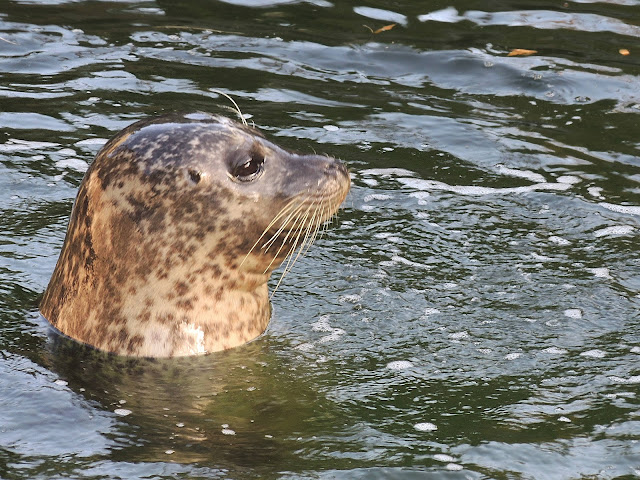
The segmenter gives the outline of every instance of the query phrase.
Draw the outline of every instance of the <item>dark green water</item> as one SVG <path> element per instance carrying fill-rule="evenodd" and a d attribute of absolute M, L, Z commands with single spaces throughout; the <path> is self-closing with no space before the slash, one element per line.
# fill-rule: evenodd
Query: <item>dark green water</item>
<path fill-rule="evenodd" d="M 391 2 L 268 1 L 127 1 L 2 0 L 0 7 L 0 478 L 9 479 L 303 478 L 308 479 L 501 479 L 638 478 L 640 467 L 640 2 L 634 0 L 545 2 Z M 233 115 L 215 89 L 231 94 L 256 125 L 284 147 L 342 157 L 352 170 L 354 186 L 338 219 L 285 280 L 274 297 L 272 321 L 266 335 L 245 347 L 200 358 L 150 362 L 105 357 L 51 341 L 36 306 L 56 262 L 77 187 L 88 164 L 106 139 L 134 120 L 168 111 L 202 110 Z M 513 47 L 538 50 L 530 57 L 506 57 Z M 395 22 L 396 28 L 374 35 L 363 24 L 374 30 Z"/>

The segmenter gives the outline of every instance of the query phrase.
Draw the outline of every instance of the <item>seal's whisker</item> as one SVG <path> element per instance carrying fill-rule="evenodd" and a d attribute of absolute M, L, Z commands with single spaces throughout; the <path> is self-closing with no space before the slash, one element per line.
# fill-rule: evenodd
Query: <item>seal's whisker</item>
<path fill-rule="evenodd" d="M 314 223 L 309 225 L 310 238 L 306 238 L 307 243 L 303 252 L 302 251 L 302 255 L 305 256 L 309 250 L 311 246 L 315 241 L 320 228 L 322 224 L 322 219 L 325 213 L 325 208 L 320 203 L 316 208 L 314 215 L 315 219 L 316 219 Z"/>
<path fill-rule="evenodd" d="M 274 263 L 278 257 L 284 246 L 287 242 L 292 233 L 295 235 L 296 228 L 292 228 L 292 229 L 288 231 L 280 246 L 269 264 L 266 268 L 264 272 L 265 273 L 269 270 Z M 285 223 L 284 222 L 279 232 L 280 232 L 294 219 L 293 225 L 297 224 L 296 220 L 300 217 L 300 213 L 305 205 L 302 202 L 289 216 Z M 272 237 L 273 242 L 277 238 L 279 234 Z M 265 254 L 268 249 L 265 250 Z M 288 252 L 287 255 L 288 256 L 290 252 Z"/>
<path fill-rule="evenodd" d="M 306 222 L 306 228 L 305 228 L 301 229 L 298 235 L 298 239 L 303 229 L 305 230 L 305 234 L 303 238 L 297 253 L 295 257 L 291 263 L 291 256 L 287 264 L 283 273 L 283 276 L 290 271 L 300 255 L 302 254 L 305 249 L 305 246 L 308 245 L 308 241 L 311 234 L 311 231 L 316 222 L 315 220 L 318 208 L 316 207 L 310 220 L 307 222 L 305 217 L 304 222 Z M 307 210 L 307 215 L 316 202 L 314 201 Z M 305 227 L 304 223 L 303 226 Z M 296 241 L 297 244 L 297 238 Z"/>
<path fill-rule="evenodd" d="M 240 263 L 241 267 L 255 248 L 264 237 L 272 226 L 289 210 L 296 201 L 296 198 L 294 198 L 283 207 L 280 211 L 271 221 L 267 226 Z"/>
<path fill-rule="evenodd" d="M 261 247 L 264 251 L 266 253 L 270 247 L 277 239 L 284 230 L 291 222 L 302 208 L 305 207 L 303 203 L 296 205 L 293 211 L 290 212 L 287 217 L 282 223 L 280 227 L 265 244 Z M 285 238 L 285 242 L 288 237 L 289 232 Z"/>
<path fill-rule="evenodd" d="M 244 126 L 248 126 L 247 122 L 237 103 L 234 101 L 232 97 L 225 93 L 219 90 L 215 89 L 211 89 L 211 92 L 212 91 L 221 95 L 222 95 L 232 102 L 238 114 L 240 119 Z"/>
<path fill-rule="evenodd" d="M 297 227 L 293 229 L 296 233 L 295 238 L 291 247 L 287 253 L 286 258 L 288 258 L 287 263 L 282 273 L 278 282 L 271 295 L 273 297 L 279 286 L 286 275 L 286 274 L 290 272 L 301 252 L 308 237 L 309 233 L 308 227 L 313 223 L 307 221 L 309 213 L 315 202 L 312 202 L 306 209 L 304 212 L 299 214 L 298 219 L 302 218 L 302 221 L 298 223 Z M 303 239 L 297 254 L 294 256 L 295 251 L 298 246 L 303 231 L 307 231 Z"/>

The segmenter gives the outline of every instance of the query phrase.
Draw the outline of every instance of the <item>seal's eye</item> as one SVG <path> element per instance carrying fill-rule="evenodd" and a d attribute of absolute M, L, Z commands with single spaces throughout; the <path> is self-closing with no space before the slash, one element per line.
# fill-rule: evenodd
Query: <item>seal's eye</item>
<path fill-rule="evenodd" d="M 265 160 L 263 155 L 256 153 L 252 153 L 246 161 L 233 169 L 232 174 L 238 180 L 242 182 L 249 182 L 255 180 L 261 173 L 263 169 L 264 161 Z"/>

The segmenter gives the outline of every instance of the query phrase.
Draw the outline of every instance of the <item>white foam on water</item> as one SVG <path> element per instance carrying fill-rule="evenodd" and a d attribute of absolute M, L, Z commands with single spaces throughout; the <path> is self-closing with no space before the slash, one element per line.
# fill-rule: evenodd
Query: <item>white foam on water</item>
<path fill-rule="evenodd" d="M 57 168 L 62 169 L 68 168 L 74 170 L 81 172 L 86 172 L 89 166 L 87 162 L 83 160 L 76 158 L 69 158 L 67 159 L 60 160 L 55 163 Z"/>
<path fill-rule="evenodd" d="M 107 143 L 108 139 L 102 138 L 90 138 L 88 139 L 80 140 L 73 145 L 78 146 L 92 146 L 97 145 L 101 146 Z"/>
<path fill-rule="evenodd" d="M 562 416 L 558 418 L 558 421 L 567 423 L 571 423 L 571 421 L 568 417 L 564 416 Z"/>
<path fill-rule="evenodd" d="M 459 464 L 453 463 L 448 463 L 445 468 L 450 471 L 461 471 L 463 468 L 463 466 Z"/>
<path fill-rule="evenodd" d="M 60 386 L 67 386 L 68 384 L 68 382 L 64 380 L 59 379 L 54 382 L 54 383 Z"/>
<path fill-rule="evenodd" d="M 556 244 L 561 246 L 565 246 L 570 245 L 571 242 L 563 238 L 558 236 L 553 235 L 549 237 L 549 241 Z"/>
<path fill-rule="evenodd" d="M 469 336 L 468 332 L 464 331 L 460 331 L 462 332 L 457 332 L 449 334 L 448 337 L 454 340 L 457 340 L 469 338 Z"/>
<path fill-rule="evenodd" d="M 415 173 L 405 169 L 399 168 L 377 168 L 375 169 L 365 169 L 360 171 L 360 175 L 366 175 L 383 177 L 402 176 L 414 176 Z"/>
<path fill-rule="evenodd" d="M 397 179 L 402 185 L 419 190 L 427 191 L 434 190 L 448 191 L 463 195 L 474 196 L 516 194 L 525 193 L 535 191 L 563 191 L 570 188 L 572 184 L 566 183 L 538 183 L 526 186 L 498 188 L 494 187 L 469 186 L 451 185 L 442 182 L 413 178 L 405 178 L 401 177 Z"/>
<path fill-rule="evenodd" d="M 333 132 L 338 131 L 339 129 L 339 127 L 334 125 L 324 125 L 323 128 L 328 131 Z"/>
<path fill-rule="evenodd" d="M 604 198 L 601 192 L 604 189 L 601 187 L 590 187 L 586 189 L 590 195 L 597 198 Z"/>
<path fill-rule="evenodd" d="M 630 352 L 638 354 L 640 354 L 640 348 L 639 346 L 635 346 L 630 349 Z"/>
<path fill-rule="evenodd" d="M 0 145 L 0 152 L 12 152 L 33 150 L 57 147 L 58 145 L 57 143 L 45 142 L 40 142 L 23 140 L 17 139 L 10 139 L 5 143 Z"/>
<path fill-rule="evenodd" d="M 613 279 L 608 268 L 604 267 L 600 267 L 598 268 L 588 268 L 587 270 L 592 273 L 595 277 L 609 279 Z"/>
<path fill-rule="evenodd" d="M 616 235 L 625 235 L 630 233 L 634 231 L 634 227 L 627 225 L 620 225 L 608 227 L 595 231 L 594 234 L 595 237 L 611 236 Z"/>
<path fill-rule="evenodd" d="M 549 347 L 541 351 L 545 352 L 543 353 L 555 354 L 559 354 L 559 355 L 568 353 L 568 351 L 564 349 L 556 347 Z"/>
<path fill-rule="evenodd" d="M 419 431 L 426 432 L 435 431 L 439 428 L 434 424 L 429 422 L 421 422 L 423 423 L 418 423 L 414 425 L 414 429 Z"/>
<path fill-rule="evenodd" d="M 640 382 L 640 375 L 636 375 L 628 378 L 624 378 L 616 376 L 612 376 L 608 377 L 609 379 L 615 383 L 622 384 L 639 384 Z"/>
<path fill-rule="evenodd" d="M 398 361 L 393 361 L 388 363 L 385 367 L 391 370 L 402 370 L 413 367 L 413 365 L 410 361 L 402 360 L 396 360 Z"/>
<path fill-rule="evenodd" d="M 442 462 L 452 462 L 455 460 L 452 456 L 445 454 L 436 454 L 433 456 L 434 460 Z"/>
<path fill-rule="evenodd" d="M 546 178 L 542 175 L 538 173 L 528 170 L 520 170 L 507 167 L 502 164 L 497 165 L 498 173 L 511 176 L 520 178 L 524 178 L 531 181 L 535 183 L 545 183 L 547 182 Z"/>
<path fill-rule="evenodd" d="M 222 434 L 227 435 L 234 435 L 237 433 L 233 430 L 228 428 L 223 428 L 221 431 Z"/>
<path fill-rule="evenodd" d="M 378 185 L 379 183 L 378 181 L 372 178 L 363 178 L 361 181 L 366 184 L 372 187 L 374 187 Z"/>
<path fill-rule="evenodd" d="M 64 148 L 57 151 L 56 150 L 56 154 L 60 155 L 69 156 L 75 155 L 78 153 L 74 150 L 69 148 Z"/>
<path fill-rule="evenodd" d="M 580 356 L 583 356 L 593 358 L 603 358 L 606 356 L 606 352 L 603 351 L 598 349 L 594 349 L 592 350 L 591 350 L 580 353 Z"/>
<path fill-rule="evenodd" d="M 296 347 L 293 347 L 297 350 L 303 351 L 304 352 L 308 352 L 314 349 L 316 347 L 311 343 L 308 342 L 297 345 Z"/>
<path fill-rule="evenodd" d="M 582 318 L 582 312 L 580 309 L 576 308 L 572 308 L 568 309 L 565 309 L 563 313 L 566 317 L 574 319 L 578 319 Z"/>
<path fill-rule="evenodd" d="M 522 353 L 518 352 L 514 352 L 512 353 L 506 354 L 504 358 L 507 360 L 514 360 L 522 356 Z"/>
<path fill-rule="evenodd" d="M 362 299 L 361 295 L 355 294 L 346 294 L 348 295 L 343 295 L 339 296 L 339 299 L 338 299 L 340 303 L 350 303 L 352 304 L 357 303 L 362 300 Z"/>
<path fill-rule="evenodd" d="M 123 416 L 127 416 L 131 414 L 132 412 L 131 410 L 120 408 L 116 409 L 115 408 L 114 412 L 116 415 Z"/>
<path fill-rule="evenodd" d="M 391 257 L 391 261 L 395 263 L 400 263 L 409 266 L 422 269 L 429 269 L 433 268 L 429 265 L 424 264 L 417 262 L 412 261 L 398 255 L 395 255 Z"/>
<path fill-rule="evenodd" d="M 581 182 L 582 181 L 579 177 L 570 175 L 562 175 L 564 176 L 557 177 L 556 180 L 558 183 L 569 184 L 576 184 Z"/>
<path fill-rule="evenodd" d="M 632 206 L 620 205 L 603 202 L 599 203 L 599 205 L 605 208 L 618 213 L 637 215 L 640 215 L 640 206 Z"/>
<path fill-rule="evenodd" d="M 428 316 L 441 313 L 437 308 L 426 308 L 424 312 L 424 315 Z"/>
<path fill-rule="evenodd" d="M 385 194 L 371 194 L 365 196 L 364 199 L 365 202 L 369 202 L 373 200 L 381 200 L 379 201 L 389 200 L 393 198 L 391 195 Z"/>
<path fill-rule="evenodd" d="M 376 20 L 391 22 L 400 24 L 406 26 L 408 22 L 408 18 L 404 15 L 393 11 L 370 7 L 360 6 L 353 8 L 354 12 L 360 15 Z"/>
<path fill-rule="evenodd" d="M 418 20 L 422 22 L 432 21 L 446 23 L 455 23 L 459 22 L 465 18 L 460 16 L 457 9 L 453 7 L 446 7 L 446 8 L 434 11 L 430 13 L 418 16 Z"/>

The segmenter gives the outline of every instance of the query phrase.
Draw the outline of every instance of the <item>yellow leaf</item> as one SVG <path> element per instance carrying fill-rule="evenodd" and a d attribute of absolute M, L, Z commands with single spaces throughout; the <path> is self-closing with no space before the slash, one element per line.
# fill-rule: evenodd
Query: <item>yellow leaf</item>
<path fill-rule="evenodd" d="M 537 51 L 535 50 L 521 49 L 512 49 L 507 56 L 528 56 L 537 53 Z"/>
<path fill-rule="evenodd" d="M 396 25 L 395 23 L 393 24 L 387 25 L 380 28 L 373 32 L 375 34 L 390 30 Z"/>
<path fill-rule="evenodd" d="M 620 54 L 625 56 L 630 55 L 630 51 L 627 49 L 619 49 L 619 52 Z"/>

